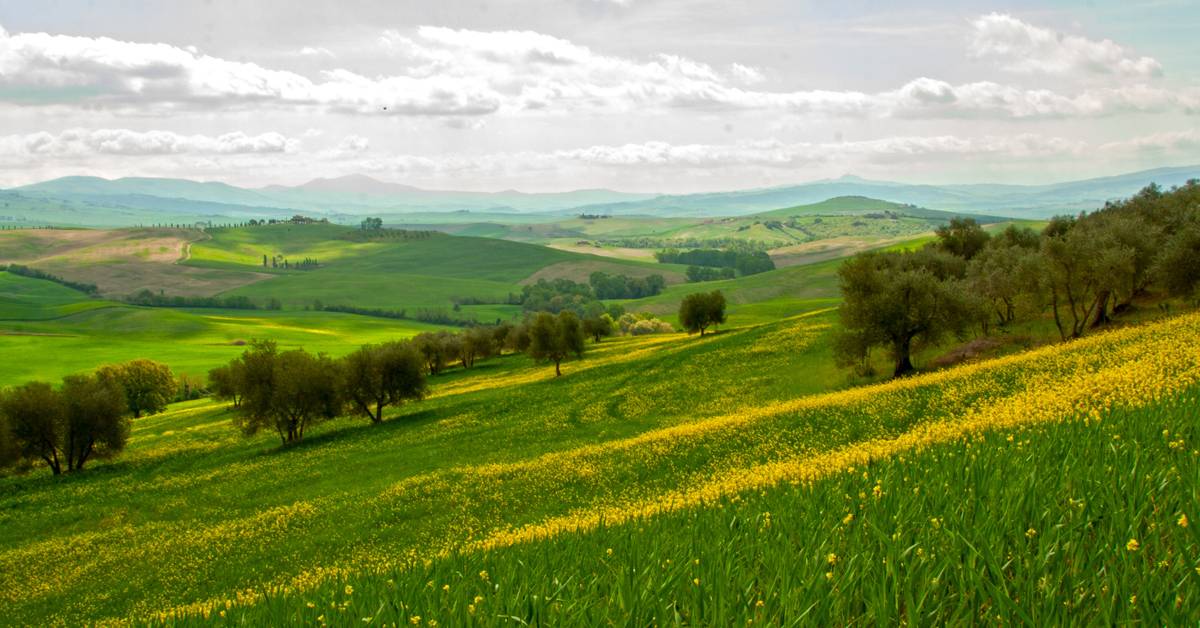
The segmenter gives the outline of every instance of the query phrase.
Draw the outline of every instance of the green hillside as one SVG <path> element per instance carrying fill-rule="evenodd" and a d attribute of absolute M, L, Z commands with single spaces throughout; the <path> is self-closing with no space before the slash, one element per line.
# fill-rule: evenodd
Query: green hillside
<path fill-rule="evenodd" d="M 658 272 L 674 282 L 682 280 L 676 267 L 583 255 L 536 245 L 489 238 L 451 236 L 438 233 L 405 239 L 358 240 L 359 230 L 331 225 L 285 225 L 213 230 L 211 239 L 193 245 L 190 266 L 274 272 L 276 277 L 224 293 L 262 299 L 278 298 L 287 307 L 303 307 L 319 300 L 326 304 L 352 304 L 363 307 L 403 309 L 452 307 L 452 299 L 465 297 L 500 302 L 520 291 L 522 282 L 535 276 L 549 278 L 561 276 L 587 282 L 587 273 L 597 270 L 640 277 Z M 321 264 L 316 270 L 287 272 L 262 266 L 263 255 L 284 255 L 294 263 L 311 256 Z"/>
<path fill-rule="evenodd" d="M 290 312 L 136 307 L 109 301 L 88 299 L 85 295 L 54 283 L 0 272 L 0 352 L 7 358 L 0 361 L 0 388 L 30 380 L 55 380 L 67 374 L 92 370 L 102 364 L 144 357 L 169 364 L 176 373 L 204 376 L 208 370 L 242 353 L 244 343 L 255 338 L 275 340 L 282 345 L 341 355 L 364 343 L 403 338 L 440 327 L 417 322 L 379 319 L 325 312 Z"/>
<path fill-rule="evenodd" d="M 622 247 L 649 249 L 673 247 L 722 247 L 737 242 L 768 249 L 774 249 L 836 238 L 850 238 L 862 244 L 926 233 L 956 217 L 969 215 L 925 209 L 915 206 L 862 197 L 836 197 L 817 203 L 731 217 L 680 217 L 634 216 L 576 217 L 532 224 L 493 219 L 477 223 L 449 223 L 437 221 L 422 226 L 460 235 L 473 235 L 544 244 L 573 251 L 633 257 L 630 251 L 621 251 Z M 1000 219 L 974 216 L 982 223 L 991 223 Z M 417 220 L 406 224 L 422 228 Z"/>
<path fill-rule="evenodd" d="M 1200 353 L 1186 339 L 1200 332 L 1200 317 L 1194 314 L 992 361 L 869 387 L 826 393 L 844 381 L 829 359 L 830 310 L 705 337 L 670 335 L 604 341 L 555 379 L 553 370 L 516 355 L 436 378 L 430 400 L 398 410 L 380 427 L 349 419 L 321 425 L 302 446 L 278 450 L 271 434 L 245 440 L 233 427 L 222 403 L 192 402 L 136 423 L 131 448 L 121 460 L 58 483 L 43 475 L 0 480 L 0 569 L 5 609 L 36 623 L 173 616 L 244 618 L 251 623 L 362 623 L 418 616 L 452 626 L 474 611 L 491 624 L 506 607 L 528 620 L 586 623 L 609 612 L 650 617 L 665 605 L 706 624 L 759 612 L 787 618 L 812 602 L 812 582 L 845 577 L 816 616 L 844 620 L 892 607 L 886 586 L 938 574 L 945 589 L 897 589 L 896 595 L 922 594 L 930 620 L 972 617 L 998 593 L 986 586 L 1036 587 L 1024 568 L 989 567 L 995 555 L 962 555 L 982 539 L 994 553 L 1019 540 L 1054 543 L 1056 522 L 1075 515 L 1065 498 L 1079 499 L 1113 518 L 1036 573 L 1071 579 L 1064 593 L 1092 612 L 1127 612 L 1097 588 L 1162 600 L 1158 584 L 1189 576 L 1197 540 L 1166 525 L 1196 503 L 1177 490 L 1152 513 L 1140 488 L 1195 474 L 1194 424 L 1172 409 L 1176 400 L 1193 400 L 1200 377 Z M 1024 467 L 1016 479 L 990 464 L 964 485 L 959 451 L 1002 447 L 1013 434 L 1014 465 L 1044 449 L 1048 456 L 1090 429 L 1132 437 L 1130 457 L 1184 438 L 1183 455 L 1157 460 L 1115 487 L 1038 495 L 1020 489 L 1052 487 L 1065 466 L 1059 456 L 1045 481 Z M 1173 554 L 1166 570 L 1141 573 L 1112 539 L 1141 538 L 1147 562 Z M 1065 469 L 1081 469 L 1109 445 L 1093 439 Z M 1110 565 L 1111 581 L 1068 559 L 1080 552 Z M 1122 408 L 1145 409 L 1148 423 L 1119 419 Z M 690 534 L 666 534 L 682 517 L 698 521 Z M 985 525 L 972 523 L 977 505 L 992 496 Z M 1147 607 L 1147 617 L 1175 617 L 1172 607 Z M 706 530 L 728 525 L 735 520 L 729 536 L 700 536 Z M 762 528 L 766 511 L 779 526 L 782 538 Z M 535 585 L 555 578 L 572 586 L 546 591 Z M 717 597 L 713 588 L 733 582 L 745 587 Z M 990 451 L 967 460 L 982 465 L 1002 454 Z M 1186 608 L 1194 608 L 1195 593 L 1178 589 Z M 1026 552 L 1049 552 L 1054 545 L 1022 545 Z M 944 527 L 949 535 L 942 543 L 929 535 Z M 1019 617 L 1011 607 L 1001 607 L 1000 618 Z M 791 554 L 772 552 L 786 542 Z"/>

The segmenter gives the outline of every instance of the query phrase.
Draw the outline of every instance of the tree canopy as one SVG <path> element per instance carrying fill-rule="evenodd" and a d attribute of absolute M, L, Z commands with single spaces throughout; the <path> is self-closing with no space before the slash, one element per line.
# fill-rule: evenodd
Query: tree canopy
<path fill-rule="evenodd" d="M 384 408 L 408 400 L 418 400 L 423 398 L 427 392 L 423 360 L 410 341 L 394 341 L 378 345 L 366 345 L 342 359 L 342 370 L 345 394 L 357 411 L 366 416 L 375 424 L 382 423 Z"/>
<path fill-rule="evenodd" d="M 81 471 L 87 462 L 95 458 L 108 458 L 122 451 L 128 439 L 130 426 L 123 392 L 111 381 L 92 375 L 72 375 L 64 378 L 61 388 L 57 390 L 47 383 L 33 382 L 13 388 L 0 396 L 0 424 L 7 433 L 0 437 L 0 452 L 10 457 L 3 466 L 41 461 L 56 475 L 68 471 Z"/>
<path fill-rule="evenodd" d="M 170 368 L 165 364 L 145 359 L 137 359 L 128 362 L 103 366 L 97 371 L 97 375 L 103 379 L 108 380 L 123 390 L 128 408 L 135 418 L 139 418 L 144 414 L 155 414 L 163 411 L 172 400 L 176 391 L 176 383 Z"/>
<path fill-rule="evenodd" d="M 302 349 L 279 352 L 275 343 L 270 341 L 253 341 L 241 359 L 244 365 L 241 383 L 242 401 L 238 409 L 237 425 L 249 436 L 263 429 L 275 430 L 285 445 L 302 440 L 307 428 L 317 422 L 332 418 L 341 412 L 343 404 L 337 365 L 324 354 L 312 355 Z"/>
<path fill-rule="evenodd" d="M 581 357 L 585 348 L 585 338 L 582 324 L 577 316 L 571 310 L 565 310 L 556 315 L 545 312 L 539 312 L 528 326 L 529 341 L 528 352 L 533 359 L 554 362 L 557 377 L 561 375 L 561 362 L 571 355 Z"/>
<path fill-rule="evenodd" d="M 726 322 L 726 299 L 720 290 L 707 293 L 695 293 L 688 295 L 682 300 L 679 311 L 679 317 L 680 323 L 689 334 L 698 332 L 702 337 L 709 327 Z"/>
<path fill-rule="evenodd" d="M 843 337 L 835 343 L 843 363 L 859 362 L 871 347 L 887 346 L 894 360 L 894 376 L 906 375 L 914 370 L 911 357 L 914 342 L 933 343 L 950 334 L 961 334 L 978 317 L 963 284 L 954 275 L 955 264 L 942 253 L 927 249 L 917 252 L 863 253 L 844 263 L 839 269 L 843 301 L 840 311 Z"/>

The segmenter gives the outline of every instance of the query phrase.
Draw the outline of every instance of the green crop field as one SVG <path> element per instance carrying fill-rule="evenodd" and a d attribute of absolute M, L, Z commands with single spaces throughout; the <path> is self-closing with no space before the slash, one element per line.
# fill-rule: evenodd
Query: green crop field
<path fill-rule="evenodd" d="M 511 294 L 520 292 L 522 282 L 540 277 L 565 277 L 585 282 L 591 270 L 636 276 L 658 273 L 680 280 L 679 267 L 590 256 L 534 245 L 490 238 L 437 235 L 428 238 L 355 242 L 355 229 L 331 225 L 285 225 L 213 230 L 211 239 L 193 245 L 190 266 L 276 273 L 272 278 L 223 293 L 229 295 L 242 295 L 261 300 L 277 298 L 287 306 L 302 307 L 318 302 L 388 309 L 449 308 L 454 298 L 474 298 L 502 302 Z M 261 266 L 263 256 L 281 255 L 296 263 L 309 256 L 322 264 L 316 270 L 290 272 Z M 480 320 L 494 320 L 493 311 L 476 313 Z"/>
<path fill-rule="evenodd" d="M 90 370 L 102 364 L 144 357 L 169 364 L 177 373 L 203 376 L 208 370 L 242 353 L 244 343 L 254 338 L 275 340 L 282 345 L 341 355 L 364 343 L 410 337 L 422 331 L 441 329 L 436 326 L 416 322 L 371 318 L 326 312 L 147 308 L 85 298 L 81 293 L 47 281 L 0 273 L 0 351 L 6 358 L 0 361 L 0 387 L 34 379 L 54 380 L 71 373 Z"/>

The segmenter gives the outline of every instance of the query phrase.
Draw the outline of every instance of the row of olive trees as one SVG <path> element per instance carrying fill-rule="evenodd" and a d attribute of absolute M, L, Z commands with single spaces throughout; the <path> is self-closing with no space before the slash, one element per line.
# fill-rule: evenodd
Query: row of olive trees
<path fill-rule="evenodd" d="M 839 270 L 843 300 L 841 315 L 843 328 L 834 341 L 839 363 L 868 368 L 871 349 L 881 347 L 888 350 L 894 362 L 894 377 L 913 372 L 912 354 L 916 346 L 936 344 L 949 336 L 963 336 L 974 327 L 988 334 L 993 326 L 1006 326 L 1020 319 L 1051 318 L 1062 340 L 1079 337 L 1132 307 L 1136 298 L 1152 295 L 1193 298 L 1200 286 L 1200 182 L 1166 191 L 1150 186 L 1128 200 L 1109 204 L 1095 213 L 1053 219 L 1040 233 L 1013 226 L 993 237 L 971 219 L 956 219 L 938 231 L 936 243 L 913 252 L 867 252 L 845 262 Z"/>
<path fill-rule="evenodd" d="M 166 365 L 143 359 L 125 363 L 102 366 L 94 374 L 68 375 L 57 388 L 48 383 L 33 381 L 0 393 L 0 468 L 26 469 L 43 462 L 55 475 L 82 470 L 88 461 L 113 457 L 123 450 L 129 435 L 131 419 L 162 411 L 175 395 L 176 382 Z"/>
<path fill-rule="evenodd" d="M 274 430 L 285 444 L 301 441 L 310 425 L 344 414 L 348 409 L 368 418 L 373 424 L 382 422 L 384 409 L 407 400 L 418 400 L 424 397 L 427 389 L 422 361 L 411 341 L 399 341 L 365 346 L 339 360 L 334 360 L 324 354 L 312 354 L 302 349 L 280 351 L 275 341 L 254 340 L 243 354 L 226 365 L 212 369 L 209 373 L 209 386 L 214 398 L 231 401 L 236 410 L 235 424 L 248 435 Z"/>
<path fill-rule="evenodd" d="M 470 369 L 477 360 L 497 355 L 504 349 L 526 352 L 536 360 L 555 363 L 556 375 L 561 375 L 561 362 L 573 355 L 581 358 L 585 348 L 585 324 L 570 310 L 556 315 L 542 312 L 519 325 L 506 324 L 493 327 L 475 327 L 456 334 L 447 332 L 423 333 L 412 339 L 365 346 L 338 360 L 299 349 L 280 351 L 275 341 L 253 340 L 243 355 L 209 372 L 209 388 L 216 398 L 230 401 L 236 410 L 235 423 L 247 436 L 274 430 L 284 445 L 299 442 L 312 425 L 351 412 L 369 419 L 374 424 L 382 423 L 385 408 L 424 398 L 428 390 L 427 377 L 439 374 L 453 360 Z"/>

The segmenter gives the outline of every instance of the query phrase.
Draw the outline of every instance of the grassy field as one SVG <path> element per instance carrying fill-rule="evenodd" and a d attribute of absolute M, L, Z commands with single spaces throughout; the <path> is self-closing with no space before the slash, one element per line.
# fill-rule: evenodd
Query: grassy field
<path fill-rule="evenodd" d="M 863 197 L 840 197 L 818 203 L 735 217 L 673 218 L 642 216 L 618 216 L 603 218 L 571 218 L 536 224 L 521 224 L 498 222 L 463 224 L 436 223 L 424 226 L 459 235 L 472 235 L 536 243 L 579 252 L 590 252 L 625 259 L 646 259 L 645 250 L 622 248 L 620 242 L 639 240 L 656 247 L 679 246 L 679 242 L 733 240 L 753 243 L 768 248 L 781 248 L 830 239 L 851 241 L 861 246 L 926 233 L 947 222 L 953 214 Z"/>
<path fill-rule="evenodd" d="M 811 483 L 782 483 L 758 492 L 722 496 L 697 507 L 480 551 L 452 552 L 428 563 L 369 576 L 349 574 L 309 590 L 289 592 L 254 604 L 192 612 L 181 623 L 274 624 L 382 625 L 413 623 L 452 625 L 655 625 L 1013 624 L 1040 625 L 1149 623 L 1183 625 L 1200 621 L 1200 563 L 1195 532 L 1200 461 L 1193 448 L 1200 438 L 1194 416 L 1200 389 L 1194 388 L 1142 407 L 1105 410 L 1095 425 L 1078 419 L 980 433 L 860 467 L 846 465 Z"/>
<path fill-rule="evenodd" d="M 839 391 L 847 382 L 829 359 L 828 332 L 835 313 L 823 308 L 798 317 L 701 338 L 672 335 L 606 340 L 554 379 L 553 370 L 516 355 L 436 378 L 432 399 L 400 409 L 378 428 L 350 418 L 323 425 L 301 446 L 279 451 L 272 436 L 243 439 L 220 404 L 193 401 L 137 423 L 128 454 L 86 474 L 57 480 L 43 474 L 0 480 L 0 608 L 33 623 L 82 622 L 110 618 L 217 618 L 254 623 L 374 623 L 397 621 L 500 624 L 505 613 L 550 623 L 588 623 L 631 614 L 664 622 L 728 623 L 761 612 L 775 621 L 872 618 L 891 605 L 931 622 L 1021 616 L 987 582 L 1026 592 L 1048 573 L 1050 600 L 1061 591 L 1138 590 L 1149 618 L 1182 617 L 1161 602 L 1171 581 L 1192 613 L 1196 594 L 1179 588 L 1194 565 L 1197 539 L 1161 527 L 1196 504 L 1196 494 L 1175 490 L 1161 512 L 1148 510 L 1144 487 L 1172 488 L 1157 478 L 1195 478 L 1196 462 L 1177 457 L 1143 465 L 1122 486 L 1071 489 L 1071 499 L 1086 499 L 1097 535 L 1053 529 L 1074 507 L 1051 494 L 1034 496 L 1018 489 L 1045 487 L 1058 478 L 1031 478 L 1022 458 L 1076 441 L 1077 433 L 1129 424 L 1128 456 L 1148 461 L 1163 442 L 1140 443 L 1148 433 L 1195 450 L 1194 387 L 1200 379 L 1199 315 L 1194 314 L 896 382 Z M 1136 574 L 1143 562 L 1118 562 L 1125 549 L 1106 545 L 1136 519 L 1145 559 L 1171 557 L 1161 573 Z M 1022 537 L 1037 543 L 1074 539 L 1083 546 L 1046 545 L 1024 563 L 1002 554 L 970 555 L 975 539 L 997 542 L 986 550 L 1000 553 Z M 1018 456 L 1011 464 L 966 476 L 959 461 L 985 464 L 998 445 Z M 768 534 L 733 526 L 724 537 L 697 536 L 735 521 L 759 528 L 768 509 L 784 523 Z M 912 606 L 899 586 L 912 575 L 937 576 Z M 1077 603 L 1104 613 L 1120 612 L 1120 599 L 1082 596 Z M 1080 551 L 1110 566 L 1104 577 L 1068 561 Z M 929 539 L 928 517 L 945 520 L 946 544 Z M 1021 597 L 1015 606 L 1044 618 L 1041 598 Z M 851 514 L 844 536 L 816 534 Z M 665 533 L 694 518 L 694 535 Z M 985 511 L 997 518 L 988 526 L 970 524 Z M 1039 458 L 1062 472 L 1062 456 Z M 991 509 L 992 493 L 1013 507 Z M 1094 460 L 1080 453 L 1077 474 Z M 839 554 L 837 566 L 823 566 L 829 553 Z M 1141 428 L 1140 416 L 1165 417 Z M 958 561 L 980 569 L 950 571 Z"/>
<path fill-rule="evenodd" d="M 563 277 L 584 282 L 592 271 L 643 276 L 659 272 L 676 284 L 683 279 L 678 267 L 589 256 L 536 245 L 489 238 L 449 236 L 440 234 L 423 239 L 358 242 L 348 239 L 356 230 L 332 225 L 281 225 L 253 228 L 213 230 L 211 239 L 195 244 L 189 265 L 215 268 L 262 269 L 262 256 L 284 255 L 294 262 L 309 256 L 318 260 L 323 267 L 308 271 L 266 270 L 277 274 L 271 279 L 224 293 L 260 299 L 279 298 L 286 306 L 301 307 L 317 302 L 392 309 L 451 308 L 452 299 L 466 297 L 502 301 L 511 293 L 519 293 L 524 282 Z M 481 320 L 491 320 L 493 311 L 479 315 Z"/>
<path fill-rule="evenodd" d="M 87 299 L 82 294 L 51 282 L 0 273 L 0 353 L 7 357 L 0 361 L 0 387 L 35 379 L 53 381 L 67 374 L 90 370 L 102 364 L 144 357 L 167 363 L 176 373 L 203 376 L 213 367 L 228 361 L 245 350 L 237 343 L 259 338 L 276 340 L 281 346 L 299 346 L 336 355 L 344 354 L 365 343 L 408 337 L 423 331 L 443 328 L 416 322 L 372 318 L 325 312 L 147 308 L 106 301 Z"/>

